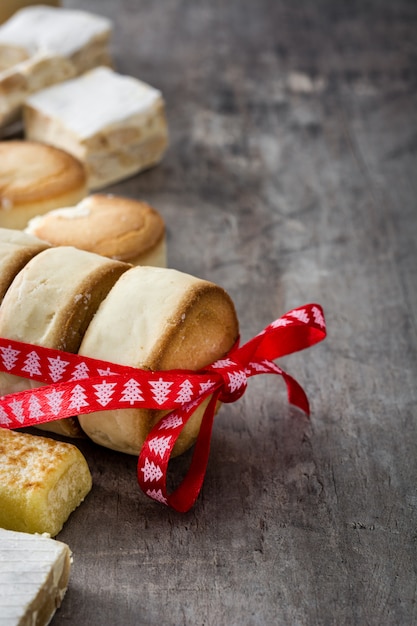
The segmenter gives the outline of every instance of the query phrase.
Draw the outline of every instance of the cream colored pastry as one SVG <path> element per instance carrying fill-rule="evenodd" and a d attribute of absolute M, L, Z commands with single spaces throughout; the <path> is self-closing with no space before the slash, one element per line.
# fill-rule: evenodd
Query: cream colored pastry
<path fill-rule="evenodd" d="M 27 262 L 37 254 L 49 247 L 49 244 L 37 238 L 22 231 L 17 230 L 0 228 L 0 303 L 14 278 Z"/>
<path fill-rule="evenodd" d="M 60 149 L 34 142 L 20 141 L 0 141 L 0 227 L 20 229 L 24 228 L 32 217 L 42 214 L 56 208 L 75 204 L 87 195 L 87 179 L 85 169 L 81 163 L 71 155 Z"/>
<path fill-rule="evenodd" d="M 32 258 L 17 275 L 8 289 L 0 306 L 0 336 L 16 340 L 75 353 L 78 349 L 85 332 L 98 307 L 116 281 L 130 266 L 126 264 L 71 247 L 58 247 L 45 250 Z M 39 385 L 35 381 L 0 372 L 0 394 L 3 395 Z M 68 418 L 43 425 L 43 429 L 77 437 L 80 433 L 76 419 Z"/>
<path fill-rule="evenodd" d="M 180 368 L 197 370 L 224 356 L 234 344 L 238 335 L 238 322 L 233 304 L 226 292 L 217 285 L 171 269 L 138 266 L 127 271 L 119 279 L 99 308 L 88 328 L 79 350 L 80 354 L 144 369 L 161 370 Z M 165 414 L 161 411 L 132 408 L 100 412 L 79 416 L 80 425 L 88 436 L 99 444 L 120 451 L 138 455 L 149 429 Z M 173 453 L 180 454 L 195 442 L 199 429 L 204 408 L 198 408 L 181 434 Z"/>
<path fill-rule="evenodd" d="M 53 536 L 59 533 L 71 513 L 81 503 L 92 487 L 92 479 L 86 460 L 78 448 L 71 444 L 59 442 L 52 439 L 0 428 L 0 527 L 12 530 L 33 533 L 47 533 Z"/>
<path fill-rule="evenodd" d="M 0 623 L 4 626 L 44 626 L 50 623 L 51 619 L 63 601 L 68 585 L 71 566 L 71 551 L 65 543 L 45 536 L 7 530 L 0 528 L 0 579 L 2 583 L 0 589 L 0 604 L 1 608 Z"/>
<path fill-rule="evenodd" d="M 0 128 L 18 120 L 24 100 L 32 93 L 52 84 L 70 79 L 76 75 L 74 65 L 67 59 L 63 57 L 57 57 L 44 53 L 40 53 L 35 56 L 10 67 L 0 73 Z"/>
<path fill-rule="evenodd" d="M 147 203 L 114 195 L 96 194 L 87 197 L 74 207 L 61 208 L 32 219 L 29 223 L 26 232 L 47 241 L 54 246 L 69 245 L 136 265 L 150 265 L 163 267 L 167 265 L 165 226 L 164 221 L 160 214 Z"/>
<path fill-rule="evenodd" d="M 25 134 L 28 139 L 40 141 L 63 148 L 85 163 L 87 169 L 90 189 L 98 189 L 132 175 L 159 162 L 167 148 L 168 136 L 164 102 L 160 91 L 133 77 L 122 75 L 103 67 L 94 69 L 79 77 L 40 91 L 27 100 L 24 111 Z"/>
<path fill-rule="evenodd" d="M 0 27 L 0 126 L 16 119 L 26 98 L 31 94 L 39 90 L 81 74 L 94 67 L 112 64 L 109 49 L 109 41 L 111 33 L 111 24 L 108 19 L 83 11 L 40 5 L 21 9 Z"/>

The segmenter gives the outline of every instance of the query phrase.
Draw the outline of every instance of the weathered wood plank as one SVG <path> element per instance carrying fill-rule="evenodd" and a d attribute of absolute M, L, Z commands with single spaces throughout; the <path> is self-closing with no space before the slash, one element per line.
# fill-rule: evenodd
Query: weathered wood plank
<path fill-rule="evenodd" d="M 60 535 L 75 551 L 71 588 L 53 624 L 262 624 L 387 625 L 416 623 L 416 402 L 417 224 L 415 36 L 417 9 L 413 1 L 360 3 L 245 1 L 224 3 L 67 0 L 66 5 L 85 8 L 113 17 L 115 24 L 114 50 L 119 69 L 148 81 L 165 92 L 171 132 L 171 148 L 161 166 L 112 188 L 114 192 L 145 199 L 160 210 L 168 224 L 170 265 L 222 284 L 235 300 L 245 340 L 290 308 L 312 300 L 324 304 L 330 333 L 326 342 L 308 352 L 283 359 L 284 366 L 303 383 L 312 403 L 312 421 L 287 407 L 283 385 L 269 377 L 252 381 L 247 394 L 236 404 L 223 407 L 215 425 L 211 455 L 203 492 L 192 512 L 179 516 L 144 499 L 135 483 L 135 459 L 82 443 L 94 477 L 94 490 Z M 179 478 L 187 465 L 189 454 L 173 463 L 173 476 Z"/>

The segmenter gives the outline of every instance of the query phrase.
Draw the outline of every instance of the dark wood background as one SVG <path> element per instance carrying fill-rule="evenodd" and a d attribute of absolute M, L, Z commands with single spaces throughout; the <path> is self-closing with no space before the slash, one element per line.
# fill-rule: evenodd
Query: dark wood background
<path fill-rule="evenodd" d="M 413 0 L 369 0 L 345 2 L 330 0 L 230 0 L 226 2 L 204 0 L 68 0 L 63 4 L 106 15 L 114 20 L 113 50 L 118 71 L 140 78 L 161 89 L 166 99 L 171 141 L 162 165 L 113 187 L 110 191 L 149 201 L 162 213 L 168 228 L 170 266 L 221 284 L 235 300 L 244 341 L 292 307 L 315 301 L 324 305 L 329 333 L 324 343 L 280 362 L 305 387 L 312 405 L 311 421 L 287 405 L 283 382 L 272 377 L 257 377 L 239 402 L 223 407 L 215 423 L 210 460 L 202 494 L 192 511 L 181 516 L 144 498 L 136 483 L 136 459 L 80 442 L 93 474 L 94 488 L 84 504 L 72 515 L 59 537 L 70 545 L 74 555 L 71 585 L 53 625 L 312 625 L 417 625 L 416 588 L 416 494 L 417 144 L 417 3 Z M 179 478 L 189 462 L 188 453 L 172 465 L 173 480 Z"/>

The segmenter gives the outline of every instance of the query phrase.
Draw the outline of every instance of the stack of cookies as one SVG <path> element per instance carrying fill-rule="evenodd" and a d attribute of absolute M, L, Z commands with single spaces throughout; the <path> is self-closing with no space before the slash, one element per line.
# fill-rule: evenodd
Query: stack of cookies
<path fill-rule="evenodd" d="M 28 237 L 26 261 L 16 265 L 16 273 L 7 277 L 8 285 L 0 305 L 0 337 L 31 343 L 147 370 L 199 369 L 223 357 L 233 346 L 238 336 L 238 322 L 232 300 L 222 288 L 208 281 L 166 267 L 136 266 L 70 246 L 49 247 L 39 240 L 37 249 L 35 236 L 23 234 Z M 139 453 L 145 438 L 154 423 L 164 415 L 160 411 L 131 408 L 56 420 L 43 428 L 71 436 L 86 434 L 101 445 L 135 455 Z M 0 394 L 4 395 L 33 386 L 35 382 L 0 371 Z M 175 452 L 180 453 L 194 443 L 203 414 L 200 408 L 182 433 Z M 16 241 L 16 230 L 0 229 L 0 254 L 10 255 L 6 243 L 19 246 L 21 256 L 26 245 L 24 241 Z"/>

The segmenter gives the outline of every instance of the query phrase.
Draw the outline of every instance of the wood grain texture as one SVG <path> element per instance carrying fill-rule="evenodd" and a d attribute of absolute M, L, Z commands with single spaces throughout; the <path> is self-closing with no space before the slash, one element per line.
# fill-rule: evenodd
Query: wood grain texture
<path fill-rule="evenodd" d="M 171 135 L 170 149 L 161 165 L 111 188 L 112 192 L 146 200 L 159 210 L 167 222 L 170 266 L 224 285 L 236 303 L 244 341 L 291 307 L 315 300 L 324 306 L 329 334 L 325 344 L 283 360 L 282 365 L 304 385 L 312 404 L 311 422 L 287 405 L 283 384 L 268 377 L 251 381 L 247 394 L 236 404 L 223 407 L 215 423 L 209 467 L 201 496 L 191 512 L 181 516 L 145 499 L 136 485 L 136 460 L 81 442 L 93 475 L 94 488 L 84 504 L 70 518 L 59 538 L 68 543 L 75 554 L 70 589 L 53 625 L 272 625 L 379 626 L 416 624 L 416 539 L 417 253 L 416 3 L 408 0 L 359 2 L 256 0 L 152 2 L 148 0 L 66 0 L 65 6 L 83 8 L 112 17 L 115 25 L 114 52 L 119 71 L 139 77 L 164 91 Z M 172 480 L 178 480 L 190 460 L 188 454 L 172 463 Z"/>

